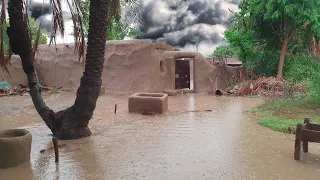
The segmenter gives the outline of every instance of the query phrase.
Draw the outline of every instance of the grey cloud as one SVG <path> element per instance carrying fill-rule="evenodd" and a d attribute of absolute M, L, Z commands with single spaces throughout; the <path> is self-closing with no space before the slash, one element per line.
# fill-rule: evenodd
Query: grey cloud
<path fill-rule="evenodd" d="M 49 3 L 45 3 L 45 4 L 37 2 L 31 2 L 31 3 L 29 7 L 29 11 L 32 13 L 30 14 L 33 18 L 37 19 L 41 16 L 43 15 L 50 14 L 51 12 Z"/>
<path fill-rule="evenodd" d="M 233 14 L 229 10 L 237 7 L 239 0 L 180 0 L 178 1 L 162 0 L 153 1 L 149 0 L 141 0 L 139 8 L 143 22 L 141 29 L 144 33 L 137 38 L 144 39 L 154 39 L 154 40 L 166 42 L 174 46 L 184 47 L 187 44 L 195 44 L 192 40 L 194 36 L 200 37 L 202 41 L 205 41 L 206 43 L 219 44 L 223 42 L 223 32 L 227 26 Z M 125 12 L 125 19 L 129 20 L 127 15 L 131 13 Z"/>
<path fill-rule="evenodd" d="M 229 11 L 229 7 L 232 11 L 236 10 L 237 6 L 240 2 L 240 0 L 139 0 L 139 10 L 143 23 L 141 27 L 142 35 L 136 38 L 145 39 L 151 39 L 166 42 L 177 47 L 183 47 L 195 43 L 191 40 L 195 36 L 199 36 L 204 43 L 202 43 L 209 46 L 210 42 L 212 46 L 223 43 L 223 32 L 228 25 L 233 14 Z M 49 32 L 51 29 L 51 18 L 47 18 L 51 13 L 51 11 L 48 3 L 44 4 L 35 1 L 31 1 L 29 11 L 31 16 L 39 22 L 42 21 L 42 27 L 47 29 Z M 123 7 L 123 20 L 128 23 L 134 22 L 134 15 L 131 9 L 127 7 Z M 71 17 L 69 12 L 64 12 L 65 22 Z"/>

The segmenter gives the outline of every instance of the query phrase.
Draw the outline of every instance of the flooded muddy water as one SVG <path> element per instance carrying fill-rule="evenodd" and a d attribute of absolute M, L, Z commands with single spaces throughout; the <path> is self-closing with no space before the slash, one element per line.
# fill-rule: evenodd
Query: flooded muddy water
<path fill-rule="evenodd" d="M 25 128 L 31 132 L 33 137 L 31 161 L 14 168 L 0 169 L 0 180 L 41 179 L 67 179 L 73 180 L 86 179 L 90 180 L 103 179 L 146 179 L 150 180 L 223 179 L 242 179 L 246 180 L 251 179 L 291 179 L 319 179 L 320 171 L 320 148 L 318 144 L 310 143 L 309 154 L 302 153 L 302 161 L 295 161 L 293 157 L 294 143 L 294 136 L 272 131 L 257 124 L 256 118 L 244 111 L 249 108 L 262 102 L 260 99 L 252 98 L 218 97 L 201 94 L 185 94 L 174 97 L 169 97 L 169 112 L 163 115 L 145 116 L 138 114 L 129 114 L 127 107 L 127 96 L 106 95 L 99 98 L 95 114 L 89 125 L 93 133 L 91 137 L 78 140 L 66 141 L 59 141 L 59 144 L 67 144 L 60 148 L 60 161 L 58 165 L 54 161 L 54 153 L 51 149 L 41 154 L 40 150 L 52 147 L 50 131 L 41 120 L 32 105 L 29 97 L 13 97 L 0 99 L 0 130 L 11 128 Z M 74 101 L 74 95 L 65 93 L 47 97 L 46 101 L 53 109 L 58 110 L 71 105 Z M 114 103 L 118 106 L 117 115 L 113 113 Z"/>

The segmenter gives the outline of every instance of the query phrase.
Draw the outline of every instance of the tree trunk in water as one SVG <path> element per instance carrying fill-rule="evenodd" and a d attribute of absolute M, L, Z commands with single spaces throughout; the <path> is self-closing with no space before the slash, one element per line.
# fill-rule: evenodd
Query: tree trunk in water
<path fill-rule="evenodd" d="M 93 114 L 100 91 L 102 81 L 101 78 L 103 67 L 105 50 L 107 19 L 108 0 L 95 0 L 90 2 L 90 18 L 86 60 L 85 71 L 81 79 L 80 86 L 77 92 L 77 97 L 73 106 L 70 107 L 65 110 L 55 113 L 47 107 L 42 98 L 40 88 L 33 63 L 31 40 L 27 26 L 27 18 L 24 17 L 22 0 L 11 0 L 8 4 L 8 9 L 10 24 L 10 28 L 8 28 L 7 32 L 9 36 L 9 41 L 13 52 L 19 55 L 21 58 L 24 71 L 27 75 L 30 88 L 30 93 L 34 104 L 38 112 L 55 136 L 60 139 L 73 139 L 90 136 L 91 132 L 87 126 Z"/>
<path fill-rule="evenodd" d="M 27 17 L 23 13 L 23 4 L 22 0 L 17 0 L 13 1 L 9 0 L 8 3 L 8 10 L 10 26 L 7 30 L 7 33 L 9 37 L 9 42 L 13 53 L 18 54 L 21 58 L 23 69 L 27 76 L 29 84 L 30 92 L 32 99 L 37 111 L 50 129 L 54 129 L 54 125 L 52 120 L 54 119 L 54 112 L 47 107 L 42 99 L 40 87 L 38 81 L 33 63 L 32 51 L 31 46 L 31 38 L 27 26 Z"/>
<path fill-rule="evenodd" d="M 81 79 L 80 86 L 78 89 L 75 104 L 71 107 L 63 111 L 57 113 L 57 118 L 61 126 L 57 132 L 55 132 L 56 136 L 69 139 L 87 136 L 92 134 L 87 126 L 89 122 L 93 115 L 93 112 L 96 106 L 96 102 L 99 95 L 102 82 L 101 78 L 102 74 L 105 55 L 106 32 L 107 24 L 107 10 L 109 5 L 108 0 L 91 0 L 90 3 L 90 12 L 89 23 L 88 38 L 86 60 L 85 67 L 85 71 Z"/>
<path fill-rule="evenodd" d="M 283 75 L 283 69 L 284 65 L 285 57 L 287 53 L 288 47 L 288 41 L 289 40 L 285 39 L 282 45 L 282 49 L 281 51 L 279 63 L 277 75 L 277 79 L 280 80 L 282 79 Z"/>

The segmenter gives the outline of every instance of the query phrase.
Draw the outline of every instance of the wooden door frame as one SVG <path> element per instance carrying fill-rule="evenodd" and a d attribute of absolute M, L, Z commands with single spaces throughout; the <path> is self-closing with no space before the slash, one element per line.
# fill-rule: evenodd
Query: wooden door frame
<path fill-rule="evenodd" d="M 180 60 L 189 61 L 189 66 L 190 70 L 189 74 L 190 78 L 190 88 L 188 89 L 180 89 L 185 92 L 190 92 L 194 93 L 195 91 L 195 77 L 194 79 L 195 75 L 195 58 L 191 57 L 178 57 L 180 58 L 175 58 L 174 61 L 174 71 L 175 73 L 173 74 L 176 74 L 176 60 Z M 174 82 L 176 83 L 176 79 L 176 77 Z M 174 85 L 176 88 L 176 84 Z"/>

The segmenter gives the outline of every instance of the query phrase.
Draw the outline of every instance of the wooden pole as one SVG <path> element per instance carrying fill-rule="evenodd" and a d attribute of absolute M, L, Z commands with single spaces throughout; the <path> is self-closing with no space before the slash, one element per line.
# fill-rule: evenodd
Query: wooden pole
<path fill-rule="evenodd" d="M 308 151 L 308 141 L 303 141 L 303 150 L 306 154 Z M 309 129 L 310 119 L 309 118 L 305 118 L 304 121 L 305 124 L 307 124 L 306 129 Z"/>
<path fill-rule="evenodd" d="M 59 156 L 58 143 L 58 139 L 55 137 L 52 138 L 54 148 L 55 156 L 55 162 L 59 162 Z"/>
<path fill-rule="evenodd" d="M 300 160 L 301 152 L 301 136 L 302 126 L 301 124 L 297 124 L 296 131 L 295 147 L 294 156 L 295 160 Z"/>
<path fill-rule="evenodd" d="M 116 115 L 117 109 L 117 104 L 115 104 L 114 112 Z"/>

